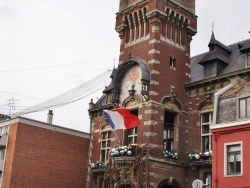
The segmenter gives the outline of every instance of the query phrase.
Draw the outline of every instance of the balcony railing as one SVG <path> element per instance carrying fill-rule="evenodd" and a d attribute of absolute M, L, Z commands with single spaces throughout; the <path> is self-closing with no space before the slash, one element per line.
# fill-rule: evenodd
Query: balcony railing
<path fill-rule="evenodd" d="M 113 163 L 113 165 L 114 165 L 119 168 L 128 167 L 130 167 L 134 165 L 135 161 L 135 157 L 131 157 L 121 156 L 122 157 L 117 157 L 112 159 Z"/>
<path fill-rule="evenodd" d="M 197 153 L 199 152 L 195 152 L 191 154 L 189 154 L 189 160 L 193 162 L 196 161 L 207 161 L 212 159 L 212 151 L 207 151 L 203 153 L 201 152 Z"/>

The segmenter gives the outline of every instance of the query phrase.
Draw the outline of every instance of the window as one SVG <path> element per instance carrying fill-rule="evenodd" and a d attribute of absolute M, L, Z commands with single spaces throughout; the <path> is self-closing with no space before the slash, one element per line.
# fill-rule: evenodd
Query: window
<path fill-rule="evenodd" d="M 134 127 L 136 128 L 128 129 L 128 144 L 137 144 L 137 127 Z"/>
<path fill-rule="evenodd" d="M 250 67 L 250 52 L 247 52 L 247 67 Z"/>
<path fill-rule="evenodd" d="M 201 116 L 201 137 L 202 145 L 201 143 L 202 149 L 201 147 L 202 151 L 203 152 L 212 150 L 211 149 L 211 134 L 210 127 L 212 120 L 212 113 L 210 112 L 207 113 L 203 113 Z"/>
<path fill-rule="evenodd" d="M 106 104 L 110 104 L 112 101 L 112 93 L 111 95 L 110 93 L 106 95 Z"/>
<path fill-rule="evenodd" d="M 242 152 L 241 143 L 236 143 L 234 144 L 227 144 L 225 145 L 226 155 L 226 171 L 225 169 L 226 175 L 234 175 L 241 174 L 242 170 Z"/>
<path fill-rule="evenodd" d="M 1 149 L 0 152 L 0 160 L 4 160 L 5 154 L 5 149 Z"/>
<path fill-rule="evenodd" d="M 129 129 L 127 130 L 127 134 L 128 136 L 127 135 L 128 140 L 128 144 L 137 144 L 137 129 L 138 131 L 137 127 L 133 127 L 135 128 Z M 132 109 L 131 112 L 131 114 L 133 114 L 137 116 L 138 116 L 138 109 Z"/>
<path fill-rule="evenodd" d="M 0 136 L 6 134 L 8 134 L 8 130 L 9 126 L 7 124 L 6 126 L 0 127 Z"/>
<path fill-rule="evenodd" d="M 167 111 L 165 113 L 164 120 L 164 124 L 163 141 L 163 150 L 166 151 L 173 151 L 174 149 L 174 124 L 175 114 Z"/>
<path fill-rule="evenodd" d="M 250 97 L 246 97 L 248 98 L 243 98 L 239 100 L 239 118 L 243 118 L 250 117 Z"/>
<path fill-rule="evenodd" d="M 176 67 L 176 59 L 172 57 L 170 57 L 170 67 L 175 69 Z"/>
<path fill-rule="evenodd" d="M 101 144 L 100 161 L 103 162 L 107 162 L 109 158 L 110 145 L 111 141 L 111 133 L 109 125 L 107 125 L 102 129 L 101 136 Z"/>
<path fill-rule="evenodd" d="M 206 64 L 204 67 L 204 76 L 207 77 L 211 76 L 216 75 L 216 71 L 215 64 L 213 63 L 211 64 Z"/>

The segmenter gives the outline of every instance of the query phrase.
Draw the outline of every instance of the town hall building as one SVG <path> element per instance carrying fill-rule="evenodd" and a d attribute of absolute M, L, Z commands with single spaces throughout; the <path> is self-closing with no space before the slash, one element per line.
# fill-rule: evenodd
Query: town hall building
<path fill-rule="evenodd" d="M 116 19 L 116 29 L 120 38 L 120 47 L 119 66 L 115 68 L 110 76 L 111 80 L 110 85 L 103 89 L 103 94 L 97 102 L 91 101 L 89 105 L 90 127 L 90 144 L 88 154 L 89 167 L 87 173 L 86 188 L 137 188 L 142 187 L 149 188 L 192 188 L 192 182 L 196 179 L 200 179 L 208 187 L 224 187 L 220 183 L 224 177 L 219 174 L 215 175 L 212 165 L 214 146 L 215 141 L 211 130 L 213 125 L 219 126 L 218 118 L 223 124 L 230 116 L 232 121 L 246 119 L 249 127 L 250 110 L 249 89 L 250 75 L 250 41 L 248 40 L 226 46 L 216 38 L 216 33 L 211 32 L 211 37 L 208 43 L 208 52 L 190 58 L 190 44 L 197 31 L 197 17 L 195 13 L 195 0 L 120 0 L 119 10 Z M 103 110 L 112 110 L 117 108 L 127 108 L 140 119 L 140 125 L 134 128 L 126 130 L 113 130 L 105 118 Z M 226 156 L 236 156 L 237 152 L 232 154 L 229 150 L 241 148 L 243 141 L 236 141 L 241 137 L 239 136 L 231 142 L 229 138 L 224 140 L 233 144 L 228 145 L 228 152 L 224 153 L 225 164 L 229 164 L 224 173 L 228 174 L 232 179 L 237 175 L 245 176 L 238 163 L 238 159 Z M 221 105 L 221 101 L 226 99 L 225 93 L 229 93 L 228 96 L 241 96 L 234 99 L 235 105 L 234 112 L 230 114 Z M 245 123 L 240 123 L 238 127 L 242 127 Z M 216 131 L 220 132 L 220 129 L 212 129 Z M 230 168 L 234 171 L 226 171 Z"/>

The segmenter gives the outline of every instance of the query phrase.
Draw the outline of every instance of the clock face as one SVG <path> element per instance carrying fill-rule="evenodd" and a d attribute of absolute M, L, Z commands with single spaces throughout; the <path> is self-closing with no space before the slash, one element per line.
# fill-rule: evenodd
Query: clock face
<path fill-rule="evenodd" d="M 141 89 L 141 70 L 140 66 L 135 66 L 129 70 L 124 76 L 121 82 L 120 102 L 120 106 L 122 104 L 125 99 L 129 97 L 129 90 L 133 89 L 132 88 L 134 85 L 135 95 L 140 93 Z"/>

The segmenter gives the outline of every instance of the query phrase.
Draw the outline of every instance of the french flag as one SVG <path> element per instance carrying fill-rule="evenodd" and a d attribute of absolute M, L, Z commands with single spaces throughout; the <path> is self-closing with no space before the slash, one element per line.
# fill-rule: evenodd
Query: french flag
<path fill-rule="evenodd" d="M 107 119 L 109 124 L 111 125 L 112 129 L 116 130 L 117 129 L 130 129 L 135 127 L 139 125 L 140 123 L 139 118 L 135 115 L 130 113 L 130 110 L 125 108 L 120 108 L 116 109 L 112 110 L 114 111 L 104 110 L 104 115 L 105 115 Z"/>

